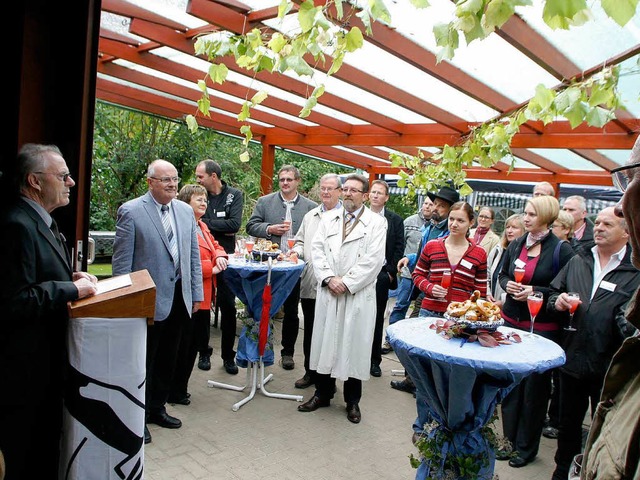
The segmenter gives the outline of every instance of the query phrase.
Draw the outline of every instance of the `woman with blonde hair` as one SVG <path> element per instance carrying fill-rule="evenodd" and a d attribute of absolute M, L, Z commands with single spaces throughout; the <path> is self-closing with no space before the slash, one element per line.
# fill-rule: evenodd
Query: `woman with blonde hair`
<path fill-rule="evenodd" d="M 488 281 L 487 298 L 501 307 L 504 303 L 506 297 L 506 293 L 502 288 L 498 280 L 498 276 L 502 268 L 505 250 L 512 241 L 522 236 L 525 232 L 524 225 L 521 214 L 514 214 L 507 218 L 505 222 L 505 227 L 498 244 L 489 252 L 487 260 L 488 274 Z"/>
<path fill-rule="evenodd" d="M 499 275 L 500 286 L 508 293 L 501 312 L 507 326 L 529 331 L 531 322 L 527 304 L 527 297 L 533 292 L 543 293 L 543 306 L 547 302 L 550 289 L 549 285 L 555 276 L 553 261 L 554 251 L 560 240 L 551 232 L 550 227 L 558 216 L 559 206 L 557 198 L 549 196 L 539 196 L 528 200 L 524 210 L 523 221 L 526 233 L 521 237 L 512 241 L 505 251 L 503 265 Z M 520 468 L 531 462 L 537 455 L 551 391 L 551 370 L 539 374 L 534 373 L 524 379 L 507 395 L 502 404 L 503 433 L 512 445 L 517 455 L 509 460 L 509 465 L 514 468 Z M 560 327 L 556 319 L 543 308 L 536 317 L 534 333 L 556 342 L 560 341 Z M 575 253 L 569 243 L 563 241 L 559 253 L 558 270 L 562 268 Z M 516 282 L 514 272 L 515 268 L 524 269 L 524 277 Z M 507 459 L 505 457 L 497 455 L 497 459 Z"/>
<path fill-rule="evenodd" d="M 552 227 L 552 232 L 561 240 L 569 241 L 573 238 L 574 230 L 574 219 L 573 215 L 566 211 L 560 209 L 557 219 L 553 222 Z"/>

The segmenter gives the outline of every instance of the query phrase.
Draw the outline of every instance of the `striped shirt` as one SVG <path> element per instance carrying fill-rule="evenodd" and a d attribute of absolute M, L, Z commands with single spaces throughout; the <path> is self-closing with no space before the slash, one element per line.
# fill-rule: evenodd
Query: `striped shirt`
<path fill-rule="evenodd" d="M 457 301 L 464 301 L 470 298 L 474 290 L 479 290 L 482 298 L 486 297 L 487 277 L 486 251 L 468 238 L 469 247 L 456 266 L 450 264 L 444 241 L 446 237 L 428 241 L 421 253 L 415 269 L 412 274 L 414 283 L 425 295 L 421 308 L 438 312 L 445 312 L 449 303 Z M 452 274 L 451 282 L 446 298 L 435 298 L 430 295 L 435 284 L 441 284 L 442 274 L 445 270 L 451 270 Z"/>

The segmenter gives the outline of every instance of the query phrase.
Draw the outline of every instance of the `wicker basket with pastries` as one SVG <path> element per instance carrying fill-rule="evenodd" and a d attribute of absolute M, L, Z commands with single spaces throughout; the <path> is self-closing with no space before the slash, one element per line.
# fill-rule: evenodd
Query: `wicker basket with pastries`
<path fill-rule="evenodd" d="M 458 324 L 464 326 L 466 332 L 473 332 L 480 330 L 495 331 L 499 326 L 503 325 L 504 321 L 501 317 L 501 310 L 499 306 L 488 300 L 480 299 L 480 292 L 476 290 L 469 299 L 463 302 L 450 302 L 444 315 L 446 319 L 454 321 Z"/>

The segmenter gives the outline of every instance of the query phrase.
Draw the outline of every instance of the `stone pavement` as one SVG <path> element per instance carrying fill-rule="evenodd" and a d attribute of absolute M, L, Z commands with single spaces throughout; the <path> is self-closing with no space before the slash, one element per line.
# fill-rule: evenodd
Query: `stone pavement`
<path fill-rule="evenodd" d="M 254 398 L 234 413 L 232 405 L 245 397 L 248 393 L 208 387 L 207 380 L 211 379 L 241 386 L 246 380 L 245 368 L 236 376 L 225 374 L 220 357 L 220 331 L 212 327 L 212 368 L 208 373 L 194 367 L 190 383 L 191 406 L 168 405 L 168 413 L 182 419 L 183 427 L 173 431 L 149 424 L 153 440 L 145 449 L 145 478 L 149 480 L 190 480 L 194 479 L 239 480 L 277 479 L 282 480 L 389 480 L 414 479 L 416 471 L 410 466 L 408 455 L 418 453 L 411 441 L 411 425 L 416 416 L 415 399 L 410 395 L 390 388 L 391 371 L 402 367 L 393 353 L 383 357 L 381 378 L 372 378 L 363 384 L 362 421 L 356 425 L 347 420 L 340 382 L 332 406 L 309 413 L 297 412 L 297 401 L 265 397 L 259 390 Z M 550 480 L 554 465 L 555 441 L 542 438 L 540 453 L 535 461 L 523 468 L 513 469 L 505 462 L 496 462 L 496 474 L 500 480 Z M 295 389 L 293 383 L 303 374 L 302 333 L 301 329 L 295 356 L 296 368 L 288 372 L 276 364 L 265 369 L 274 377 L 266 386 L 271 393 L 304 394 L 304 402 L 313 394 L 313 387 L 303 390 Z M 280 321 L 275 321 L 275 338 L 280 339 Z"/>

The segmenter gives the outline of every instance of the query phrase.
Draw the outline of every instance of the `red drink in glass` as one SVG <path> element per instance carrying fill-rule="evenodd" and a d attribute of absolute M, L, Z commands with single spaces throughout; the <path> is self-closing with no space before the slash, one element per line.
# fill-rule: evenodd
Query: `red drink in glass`
<path fill-rule="evenodd" d="M 569 312 L 570 314 L 570 320 L 569 325 L 564 330 L 571 331 L 576 331 L 576 329 L 573 325 L 573 320 L 574 314 L 578 307 L 580 303 L 580 297 L 578 293 L 574 292 L 569 292 L 567 293 L 570 306 Z"/>
<path fill-rule="evenodd" d="M 295 239 L 293 238 L 289 238 L 287 241 L 289 250 L 291 250 L 293 247 L 295 243 Z"/>
<path fill-rule="evenodd" d="M 541 308 L 543 302 L 541 298 L 535 298 L 531 296 L 527 297 L 527 302 L 530 313 L 533 318 L 535 318 L 539 312 Z"/>
<path fill-rule="evenodd" d="M 521 283 L 525 273 L 525 270 L 522 268 L 516 268 L 514 271 L 514 278 L 516 282 Z"/>
<path fill-rule="evenodd" d="M 449 270 L 445 270 L 442 275 L 441 286 L 446 289 L 448 289 L 451 283 L 451 271 Z"/>
<path fill-rule="evenodd" d="M 248 253 L 251 253 L 253 249 L 254 243 L 255 242 L 251 240 L 247 240 L 245 243 L 245 247 Z"/>

